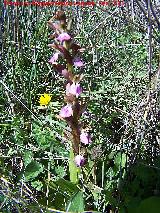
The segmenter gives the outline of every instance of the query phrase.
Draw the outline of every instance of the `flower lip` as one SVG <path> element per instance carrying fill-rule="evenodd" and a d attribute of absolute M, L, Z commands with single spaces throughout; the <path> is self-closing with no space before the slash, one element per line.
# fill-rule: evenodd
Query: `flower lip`
<path fill-rule="evenodd" d="M 69 77 L 69 73 L 67 69 L 63 69 L 61 72 L 61 73 L 67 80 Z"/>
<path fill-rule="evenodd" d="M 57 38 L 57 40 L 61 41 L 59 42 L 67 41 L 71 39 L 71 37 L 68 33 L 64 32 L 60 34 Z"/>
<path fill-rule="evenodd" d="M 84 165 L 85 161 L 84 157 L 81 155 L 77 155 L 75 158 L 75 162 L 78 167 L 80 167 Z"/>
<path fill-rule="evenodd" d="M 92 142 L 90 134 L 82 130 L 80 135 L 80 139 L 81 143 L 85 144 L 86 145 L 91 143 Z"/>
<path fill-rule="evenodd" d="M 60 117 L 65 118 L 71 117 L 73 114 L 72 106 L 69 104 L 61 108 L 60 113 L 59 112 Z"/>
<path fill-rule="evenodd" d="M 73 82 L 72 84 L 68 83 L 66 86 L 66 95 L 70 95 L 71 94 L 77 97 L 82 93 L 82 89 L 79 83 L 77 83 Z"/>
<path fill-rule="evenodd" d="M 57 64 L 56 61 L 58 60 L 59 54 L 60 53 L 55 53 L 50 59 L 48 62 L 53 64 Z"/>
<path fill-rule="evenodd" d="M 78 57 L 77 57 L 73 59 L 73 64 L 77 67 L 83 67 L 84 65 L 83 61 Z"/>

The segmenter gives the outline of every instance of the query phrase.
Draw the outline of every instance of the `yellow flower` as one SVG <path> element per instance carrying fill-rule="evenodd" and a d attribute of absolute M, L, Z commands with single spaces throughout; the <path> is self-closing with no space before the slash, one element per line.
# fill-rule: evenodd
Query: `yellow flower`
<path fill-rule="evenodd" d="M 42 95 L 41 96 L 39 102 L 41 106 L 47 106 L 51 100 L 51 96 L 45 93 Z"/>

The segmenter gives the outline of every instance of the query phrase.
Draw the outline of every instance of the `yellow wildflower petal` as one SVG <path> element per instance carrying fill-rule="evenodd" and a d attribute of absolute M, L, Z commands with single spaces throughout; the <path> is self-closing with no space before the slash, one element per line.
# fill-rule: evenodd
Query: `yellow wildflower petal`
<path fill-rule="evenodd" d="M 47 94 L 42 94 L 44 95 L 41 95 L 39 102 L 41 106 L 43 106 L 46 105 L 44 106 L 48 105 L 51 100 L 51 96 Z"/>

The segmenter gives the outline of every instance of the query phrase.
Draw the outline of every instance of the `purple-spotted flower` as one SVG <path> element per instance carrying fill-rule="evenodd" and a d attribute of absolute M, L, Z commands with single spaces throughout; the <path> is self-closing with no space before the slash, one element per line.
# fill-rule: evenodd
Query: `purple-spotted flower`
<path fill-rule="evenodd" d="M 81 134 L 80 135 L 80 139 L 81 143 L 85 144 L 86 145 L 91 143 L 92 142 L 90 134 L 82 130 Z"/>
<path fill-rule="evenodd" d="M 75 162 L 78 167 L 80 167 L 84 165 L 85 161 L 84 157 L 81 155 L 77 155 L 75 158 Z"/>
<path fill-rule="evenodd" d="M 77 97 L 82 93 L 82 89 L 79 83 L 77 83 L 73 82 L 72 84 L 68 83 L 66 87 L 66 95 L 72 94 L 73 95 Z"/>
<path fill-rule="evenodd" d="M 73 61 L 74 65 L 77 67 L 83 67 L 84 65 L 83 61 L 79 58 L 77 57 L 78 58 L 74 58 Z"/>
<path fill-rule="evenodd" d="M 60 117 L 65 118 L 67 118 L 73 115 L 73 113 L 72 106 L 68 104 L 68 105 L 65 106 L 61 108 L 60 113 L 59 112 Z"/>
<path fill-rule="evenodd" d="M 71 38 L 69 34 L 64 32 L 65 33 L 61 33 L 57 38 L 57 40 L 59 40 L 61 42 L 70 40 Z"/>
<path fill-rule="evenodd" d="M 56 64 L 56 62 L 58 59 L 59 53 L 55 53 L 51 58 L 49 61 L 49 63 Z"/>

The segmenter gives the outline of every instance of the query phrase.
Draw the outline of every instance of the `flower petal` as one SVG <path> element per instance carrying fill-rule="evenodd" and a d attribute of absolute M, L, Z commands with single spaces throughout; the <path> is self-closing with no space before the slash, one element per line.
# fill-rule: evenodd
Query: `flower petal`
<path fill-rule="evenodd" d="M 57 41 L 58 39 L 60 42 L 67 41 L 71 39 L 70 35 L 67 33 L 62 33 L 57 37 Z"/>
<path fill-rule="evenodd" d="M 41 96 L 39 102 L 41 106 L 47 106 L 51 100 L 51 96 L 45 93 L 42 95 Z"/>
<path fill-rule="evenodd" d="M 81 155 L 77 155 L 75 158 L 75 162 L 78 167 L 80 167 L 84 165 L 85 161 L 84 157 Z"/>
<path fill-rule="evenodd" d="M 49 63 L 55 64 L 58 59 L 59 53 L 55 53 L 51 58 L 49 61 Z"/>
<path fill-rule="evenodd" d="M 79 58 L 74 58 L 73 62 L 76 67 L 83 67 L 84 65 L 83 61 Z"/>
<path fill-rule="evenodd" d="M 69 77 L 69 73 L 67 69 L 63 69 L 61 72 L 61 73 L 67 80 Z"/>
<path fill-rule="evenodd" d="M 82 93 L 82 89 L 79 83 L 77 83 L 73 82 L 70 86 L 70 83 L 67 84 L 66 89 L 66 95 L 72 94 L 73 95 L 77 97 Z"/>
<path fill-rule="evenodd" d="M 66 118 L 72 116 L 73 114 L 72 106 L 68 104 L 68 105 L 65 106 L 61 108 L 61 110 L 59 114 L 62 118 Z"/>
<path fill-rule="evenodd" d="M 86 132 L 82 131 L 80 135 L 80 139 L 81 143 L 85 144 L 86 145 L 91 143 L 92 142 L 90 134 L 89 134 Z"/>

